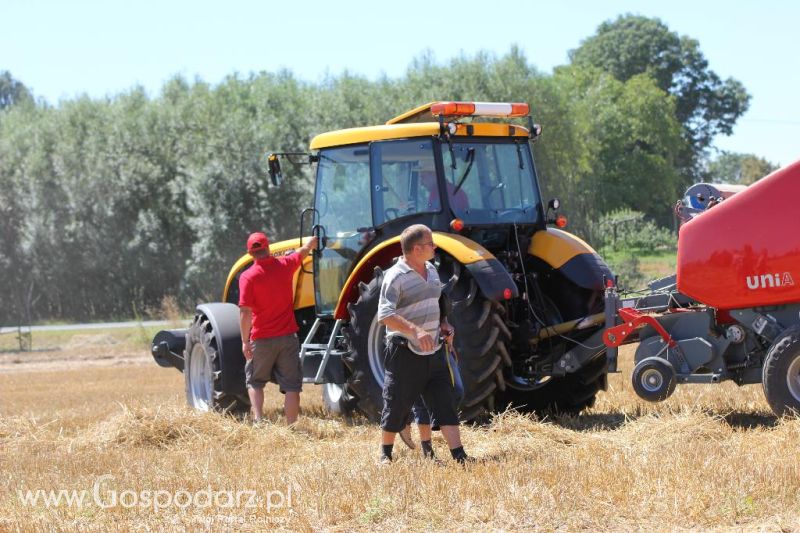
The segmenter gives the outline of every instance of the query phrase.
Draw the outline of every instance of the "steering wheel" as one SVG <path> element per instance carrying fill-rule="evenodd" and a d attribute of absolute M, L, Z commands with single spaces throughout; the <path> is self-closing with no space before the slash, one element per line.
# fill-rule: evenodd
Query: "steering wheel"
<path fill-rule="evenodd" d="M 387 221 L 392 220 L 397 218 L 400 216 L 400 212 L 398 208 L 386 208 L 384 212 L 386 222 Z"/>

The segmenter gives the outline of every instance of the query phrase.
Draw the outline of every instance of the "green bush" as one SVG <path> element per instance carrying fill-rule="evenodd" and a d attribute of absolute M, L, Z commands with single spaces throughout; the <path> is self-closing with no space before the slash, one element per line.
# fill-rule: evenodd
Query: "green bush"
<path fill-rule="evenodd" d="M 599 220 L 591 225 L 592 241 L 599 250 L 612 254 L 616 253 L 633 252 L 640 254 L 654 253 L 666 249 L 675 249 L 677 242 L 676 236 L 671 230 L 657 225 L 653 222 L 645 219 L 644 213 L 628 209 L 620 209 L 601 216 Z"/>

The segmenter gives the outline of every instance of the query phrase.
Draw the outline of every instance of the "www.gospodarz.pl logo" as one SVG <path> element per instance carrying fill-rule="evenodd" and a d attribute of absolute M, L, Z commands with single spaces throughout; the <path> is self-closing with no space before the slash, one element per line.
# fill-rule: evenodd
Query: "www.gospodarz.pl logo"
<path fill-rule="evenodd" d="M 168 508 L 187 509 L 266 509 L 267 513 L 282 509 L 293 508 L 293 488 L 288 484 L 285 490 L 272 490 L 260 495 L 256 490 L 214 490 L 210 487 L 194 491 L 182 489 L 173 491 L 165 490 L 119 490 L 112 486 L 113 476 L 108 474 L 97 478 L 90 489 L 56 489 L 17 490 L 19 500 L 24 506 L 49 508 L 62 506 L 83 508 L 95 506 L 103 509 L 118 508 L 150 508 L 156 513 Z"/>

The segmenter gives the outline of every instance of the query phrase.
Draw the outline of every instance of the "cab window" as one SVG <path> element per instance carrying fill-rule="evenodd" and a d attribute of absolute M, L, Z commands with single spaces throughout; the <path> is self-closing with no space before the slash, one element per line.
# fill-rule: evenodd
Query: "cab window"
<path fill-rule="evenodd" d="M 376 142 L 371 144 L 372 166 L 373 216 L 376 226 L 397 218 L 425 212 L 438 212 L 442 209 L 437 181 L 433 147 L 433 143 L 430 139 L 418 140 L 411 140 Z"/>

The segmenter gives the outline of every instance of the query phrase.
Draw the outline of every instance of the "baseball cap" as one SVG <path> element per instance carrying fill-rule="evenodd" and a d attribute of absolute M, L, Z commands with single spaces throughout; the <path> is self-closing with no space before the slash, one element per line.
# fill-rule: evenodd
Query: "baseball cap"
<path fill-rule="evenodd" d="M 269 246 L 269 241 L 266 235 L 262 232 L 256 232 L 251 234 L 248 238 L 247 243 L 247 249 L 249 253 L 265 249 Z"/>

